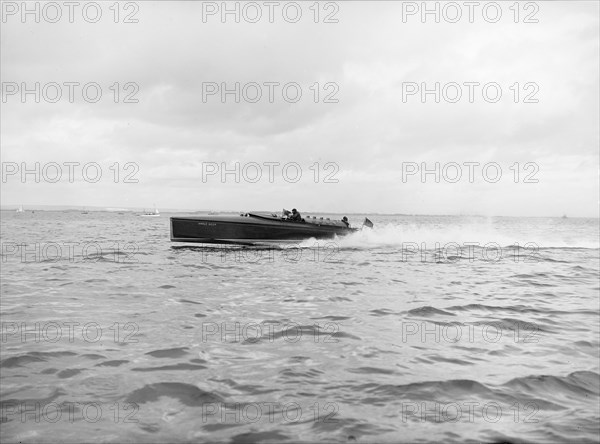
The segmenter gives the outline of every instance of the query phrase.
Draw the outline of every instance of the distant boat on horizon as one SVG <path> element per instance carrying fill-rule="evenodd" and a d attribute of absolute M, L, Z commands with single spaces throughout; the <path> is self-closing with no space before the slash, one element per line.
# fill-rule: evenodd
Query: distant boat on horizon
<path fill-rule="evenodd" d="M 24 211 L 23 207 L 21 204 L 20 207 L 15 211 L 18 213 L 23 213 Z"/>
<path fill-rule="evenodd" d="M 563 214 L 562 219 L 567 219 L 567 215 L 565 214 Z"/>
<path fill-rule="evenodd" d="M 158 217 L 161 215 L 155 205 L 154 207 L 154 212 L 148 212 L 145 210 L 144 209 L 144 213 L 140 214 L 140 216 L 145 217 Z"/>

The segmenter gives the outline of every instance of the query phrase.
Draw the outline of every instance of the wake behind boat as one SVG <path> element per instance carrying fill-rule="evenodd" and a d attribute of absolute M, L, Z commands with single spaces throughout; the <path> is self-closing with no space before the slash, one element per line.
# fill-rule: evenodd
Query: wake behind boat
<path fill-rule="evenodd" d="M 293 220 L 287 217 L 284 210 L 284 215 L 280 216 L 273 213 L 244 213 L 237 216 L 228 216 L 224 215 L 216 216 L 211 215 L 188 217 L 170 217 L 171 241 L 218 244 L 233 244 L 252 245 L 266 243 L 297 242 L 310 238 L 323 239 L 346 235 L 358 231 L 358 228 L 351 228 L 347 222 L 320 217 L 308 217 L 298 220 Z M 373 225 L 366 217 L 363 226 L 373 227 Z"/>

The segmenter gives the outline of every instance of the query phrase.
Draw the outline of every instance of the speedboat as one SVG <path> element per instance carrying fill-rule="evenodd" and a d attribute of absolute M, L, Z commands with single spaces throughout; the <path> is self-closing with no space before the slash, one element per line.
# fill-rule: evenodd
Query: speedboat
<path fill-rule="evenodd" d="M 287 217 L 284 210 L 284 215 L 278 215 L 274 213 L 244 213 L 233 216 L 222 215 L 216 216 L 212 215 L 188 217 L 170 217 L 170 237 L 172 242 L 187 242 L 217 244 L 232 244 L 253 245 L 269 243 L 298 242 L 309 238 L 324 239 L 347 235 L 360 230 L 356 228 L 351 228 L 345 221 L 319 217 L 308 217 L 296 221 Z M 372 227 L 373 225 L 366 217 L 363 226 Z"/>

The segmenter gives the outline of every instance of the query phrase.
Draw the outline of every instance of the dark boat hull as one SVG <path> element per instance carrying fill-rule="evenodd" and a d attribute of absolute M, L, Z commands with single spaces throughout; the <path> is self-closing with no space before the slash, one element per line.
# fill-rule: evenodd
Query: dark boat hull
<path fill-rule="evenodd" d="M 326 239 L 349 234 L 357 230 L 353 228 L 348 228 L 342 221 L 333 221 L 326 219 L 308 218 L 300 222 L 290 221 L 273 215 L 252 213 L 247 215 L 233 216 L 171 217 L 170 221 L 171 229 L 171 241 L 180 242 L 231 244 L 246 244 L 250 245 L 266 243 L 299 242 L 308 238 Z"/>

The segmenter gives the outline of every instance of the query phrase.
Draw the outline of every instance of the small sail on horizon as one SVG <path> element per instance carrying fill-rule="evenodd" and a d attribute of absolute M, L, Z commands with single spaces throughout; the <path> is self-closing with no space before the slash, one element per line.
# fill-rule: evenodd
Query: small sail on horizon
<path fill-rule="evenodd" d="M 147 212 L 144 208 L 144 212 L 140 215 L 146 217 L 150 217 L 154 216 L 155 217 L 160 216 L 160 214 L 155 204 L 154 205 L 154 211 L 152 212 Z"/>

